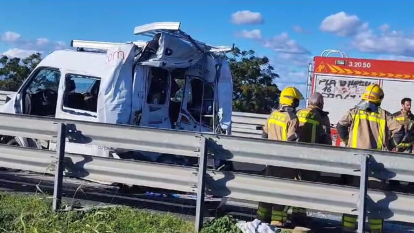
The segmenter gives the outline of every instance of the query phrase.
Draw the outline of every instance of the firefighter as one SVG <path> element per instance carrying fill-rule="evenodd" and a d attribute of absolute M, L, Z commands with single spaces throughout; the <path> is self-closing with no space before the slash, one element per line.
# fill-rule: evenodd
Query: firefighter
<path fill-rule="evenodd" d="M 408 141 L 413 141 L 408 137 L 413 134 L 414 130 L 414 115 L 410 112 L 411 106 L 411 99 L 409 98 L 403 98 L 401 101 L 401 105 L 402 109 L 399 111 L 393 114 L 397 121 L 403 125 L 405 133 L 404 136 L 407 142 Z M 413 147 L 412 143 L 407 143 L 405 144 L 401 144 L 400 147 L 396 148 L 396 152 L 412 153 L 413 149 Z"/>
<path fill-rule="evenodd" d="M 324 101 L 323 97 L 320 93 L 316 92 L 309 97 L 308 107 L 305 109 L 299 110 L 296 115 L 297 115 L 299 121 L 298 136 L 299 136 L 298 141 L 301 142 L 313 143 L 322 144 L 332 145 L 332 141 L 330 133 L 330 121 L 328 116 L 328 112 L 323 111 Z M 306 223 L 306 208 L 299 208 L 293 207 L 292 212 L 291 219 L 293 223 L 301 225 Z M 297 177 L 301 180 L 316 182 L 320 174 L 319 172 L 300 170 L 299 177 Z"/>
<path fill-rule="evenodd" d="M 296 109 L 299 105 L 299 101 L 303 99 L 303 97 L 299 90 L 294 87 L 287 87 L 280 93 L 279 108 L 273 111 L 268 118 L 263 130 L 262 138 L 267 138 L 271 140 L 292 141 L 297 141 L 298 137 L 297 131 L 299 123 L 296 113 Z M 257 213 L 257 219 L 265 223 L 269 223 L 274 226 L 279 227 L 285 227 L 287 222 L 287 211 L 289 207 L 281 205 L 259 202 Z M 295 179 L 297 176 L 297 170 L 281 167 L 267 166 L 265 172 L 267 176 L 281 177 Z"/>
<path fill-rule="evenodd" d="M 404 141 L 407 141 L 407 143 L 402 143 L 397 147 L 393 149 L 393 151 L 406 153 L 410 153 L 410 155 L 413 151 L 413 141 L 411 137 L 412 134 L 413 136 L 414 130 L 414 116 L 411 112 L 411 102 L 412 102 L 410 98 L 403 98 L 401 101 L 401 110 L 397 112 L 396 111 L 393 115 L 399 123 L 403 125 L 404 129 Z M 394 180 L 390 180 L 389 183 L 390 187 L 394 189 L 398 189 L 400 187 L 401 183 L 400 181 Z M 407 183 L 412 187 L 413 183 Z"/>
<path fill-rule="evenodd" d="M 299 140 L 297 141 L 304 142 L 333 145 L 330 134 L 330 123 L 328 115 L 328 112 L 323 111 L 324 101 L 323 97 L 320 93 L 316 92 L 309 97 L 309 101 L 307 109 L 298 110 L 297 114 L 299 121 Z"/>
<path fill-rule="evenodd" d="M 389 112 L 380 108 L 381 103 L 384 97 L 384 93 L 381 87 L 377 84 L 372 84 L 367 87 L 362 95 L 362 101 L 353 108 L 348 111 L 337 124 L 337 129 L 340 139 L 345 143 L 347 147 L 363 149 L 369 149 L 386 150 L 390 147 L 389 143 L 392 142 L 397 145 L 401 142 L 404 134 L 402 126 Z M 343 232 L 355 232 L 357 225 L 357 216 L 353 215 L 343 214 L 342 219 L 342 226 Z M 381 233 L 383 226 L 383 219 L 373 218 L 373 216 L 369 216 L 368 219 L 369 225 L 372 233 Z M 369 186 L 379 185 L 375 188 L 384 188 L 384 183 L 368 181 Z M 353 182 L 358 183 L 359 178 L 355 177 L 350 181 Z"/>

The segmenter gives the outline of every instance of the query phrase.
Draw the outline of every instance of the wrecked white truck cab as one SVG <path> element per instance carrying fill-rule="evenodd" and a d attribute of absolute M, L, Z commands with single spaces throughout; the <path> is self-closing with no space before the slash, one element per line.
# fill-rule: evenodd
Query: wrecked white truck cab
<path fill-rule="evenodd" d="M 59 50 L 47 55 L 30 75 L 14 96 L 3 107 L 1 112 L 55 117 L 65 119 L 120 124 L 192 131 L 222 133 L 229 134 L 231 129 L 232 101 L 233 83 L 229 65 L 223 55 L 233 49 L 222 47 L 213 47 L 195 40 L 180 30 L 180 23 L 154 23 L 141 26 L 135 28 L 134 34 L 153 37 L 149 42 L 115 43 L 72 40 L 72 46 L 78 50 Z M 66 152 L 104 156 L 110 156 L 107 149 L 95 146 L 72 143 L 67 143 Z M 33 146 L 35 141 L 31 139 L 3 137 L 3 143 L 16 144 L 23 146 Z M 44 142 L 41 147 L 51 149 L 51 145 Z"/>

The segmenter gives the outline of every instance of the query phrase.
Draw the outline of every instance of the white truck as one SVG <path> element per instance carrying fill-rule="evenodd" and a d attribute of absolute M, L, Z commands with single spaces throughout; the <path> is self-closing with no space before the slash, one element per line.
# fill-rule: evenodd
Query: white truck
<path fill-rule="evenodd" d="M 0 111 L 6 113 L 53 117 L 63 119 L 119 124 L 203 132 L 209 132 L 229 134 L 231 129 L 232 103 L 232 95 L 233 89 L 232 76 L 228 62 L 224 58 L 225 53 L 231 51 L 232 47 L 215 47 L 195 40 L 181 30 L 179 22 L 158 22 L 135 27 L 134 35 L 149 36 L 152 40 L 124 43 L 116 43 L 73 40 L 71 46 L 77 49 L 59 50 L 47 55 L 25 81 L 19 89 L 7 102 Z M 113 149 L 70 142 L 66 147 L 66 152 L 108 157 L 117 156 Z M 10 136 L 1 136 L 1 143 L 26 147 L 35 147 L 54 150 L 54 143 L 33 139 Z M 153 161 L 158 161 L 159 155 L 145 154 Z"/>

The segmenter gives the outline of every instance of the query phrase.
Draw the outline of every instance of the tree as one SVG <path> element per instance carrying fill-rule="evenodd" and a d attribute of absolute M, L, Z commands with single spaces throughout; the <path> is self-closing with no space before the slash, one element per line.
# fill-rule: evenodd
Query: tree
<path fill-rule="evenodd" d="M 0 78 L 1 76 L 0 85 L 0 90 L 7 91 L 17 91 L 20 86 L 29 75 L 40 62 L 41 60 L 41 53 L 35 53 L 23 59 L 17 58 L 10 58 L 6 56 L 2 56 L 0 59 Z"/>
<path fill-rule="evenodd" d="M 232 53 L 233 57 L 228 57 L 228 59 L 233 76 L 233 111 L 248 112 L 265 114 L 269 114 L 272 110 L 272 109 L 278 107 L 280 91 L 277 86 L 273 82 L 275 78 L 279 78 L 278 74 L 274 73 L 274 68 L 269 63 L 269 59 L 266 57 L 258 57 L 253 50 L 243 51 L 236 47 Z"/>

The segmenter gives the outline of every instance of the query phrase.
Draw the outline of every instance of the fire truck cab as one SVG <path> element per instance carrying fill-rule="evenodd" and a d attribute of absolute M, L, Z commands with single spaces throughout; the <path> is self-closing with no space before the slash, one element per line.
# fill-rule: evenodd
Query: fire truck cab
<path fill-rule="evenodd" d="M 311 93 L 318 92 L 324 96 L 324 110 L 329 112 L 329 116 L 332 128 L 333 144 L 337 146 L 345 146 L 339 139 L 335 127 L 337 123 L 346 111 L 353 107 L 361 100 L 361 96 L 366 87 L 374 83 L 378 84 L 383 88 L 385 95 L 384 99 L 381 105 L 382 108 L 392 113 L 399 111 L 401 108 L 400 101 L 406 97 L 414 99 L 414 62 L 385 60 L 369 59 L 349 58 L 347 54 L 338 50 L 326 50 L 319 56 L 314 57 L 313 65 L 310 62 L 308 72 L 309 76 L 308 83 L 307 98 Z M 328 56 L 332 54 L 338 54 L 341 56 Z"/>

